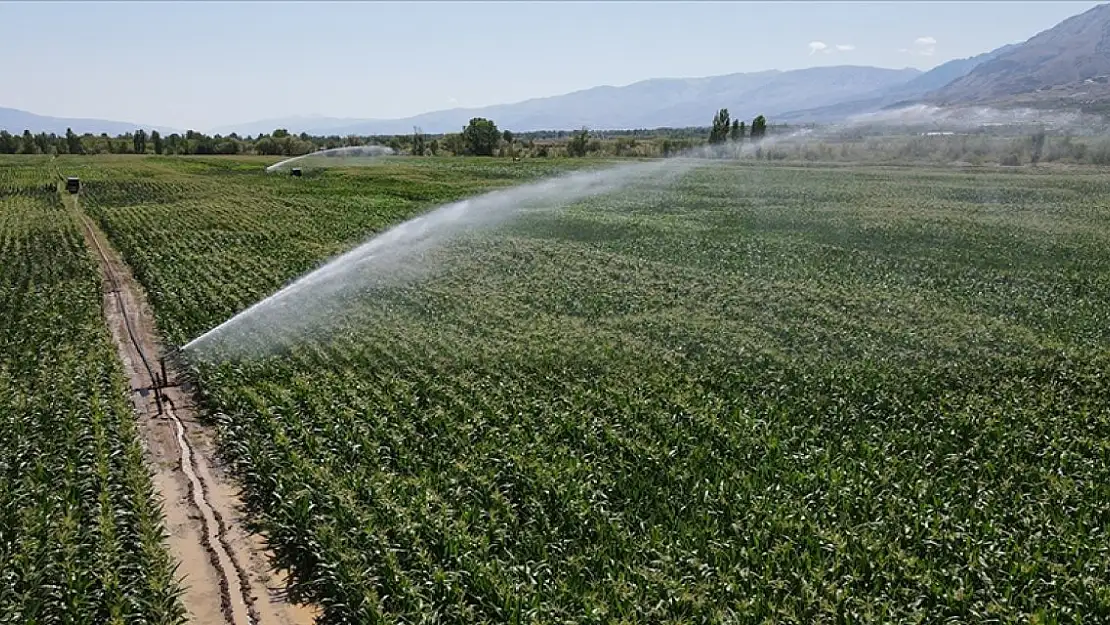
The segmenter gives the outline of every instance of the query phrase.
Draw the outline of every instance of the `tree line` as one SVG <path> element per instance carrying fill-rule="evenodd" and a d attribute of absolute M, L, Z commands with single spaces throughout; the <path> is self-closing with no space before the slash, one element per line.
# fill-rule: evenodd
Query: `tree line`
<path fill-rule="evenodd" d="M 747 139 L 757 141 L 763 138 L 766 134 L 767 125 L 765 117 L 761 115 L 756 116 L 752 121 L 750 128 L 746 127 L 745 122 L 738 119 L 730 120 L 730 115 L 727 108 L 721 108 L 713 118 L 708 138 L 708 144 L 721 144 L 729 141 L 736 142 L 741 142 Z"/>
<path fill-rule="evenodd" d="M 325 149 L 373 144 L 389 146 L 399 153 L 436 156 L 440 154 L 486 156 L 527 157 L 607 155 L 612 156 L 665 156 L 705 143 L 705 127 L 591 131 L 585 128 L 577 130 L 552 130 L 518 133 L 499 129 L 493 120 L 475 117 L 457 133 L 427 134 L 417 127 L 412 134 L 380 135 L 325 135 L 293 134 L 284 128 L 253 136 L 206 134 L 194 131 L 164 135 L 142 129 L 113 136 L 106 134 L 75 134 L 71 128 L 63 135 L 25 130 L 19 135 L 0 130 L 0 154 L 88 154 L 223 155 L 250 154 L 273 156 L 297 156 Z M 722 143 L 722 136 L 735 140 L 761 137 L 767 126 L 762 115 L 753 120 L 750 130 L 738 120 L 730 124 L 727 109 L 722 109 L 715 117 L 709 135 L 709 143 Z"/>

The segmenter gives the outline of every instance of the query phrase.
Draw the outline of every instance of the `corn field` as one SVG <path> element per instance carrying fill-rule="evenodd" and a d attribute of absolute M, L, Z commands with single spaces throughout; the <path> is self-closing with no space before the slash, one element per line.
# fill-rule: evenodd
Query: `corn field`
<path fill-rule="evenodd" d="M 248 516 L 292 573 L 292 597 L 323 607 L 320 623 L 1095 623 L 1110 620 L 1110 511 L 1110 322 L 1110 175 L 1092 169 L 1050 170 L 797 166 L 746 162 L 699 168 L 666 188 L 632 189 L 467 236 L 434 253 L 434 269 L 417 282 L 362 289 L 316 333 L 283 341 L 270 356 L 193 361 L 200 400 L 245 491 Z M 145 287 L 166 340 L 181 346 L 339 252 L 433 205 L 552 173 L 553 163 L 403 159 L 366 168 L 328 169 L 298 178 L 262 174 L 262 159 L 61 159 L 86 182 L 84 203 Z M 83 284 L 95 312 L 95 279 Z"/>
<path fill-rule="evenodd" d="M 165 624 L 181 622 L 180 587 L 164 544 L 161 509 L 155 500 L 127 396 L 127 386 L 102 314 L 100 279 L 77 225 L 59 200 L 56 175 L 46 158 L 0 160 L 0 360 L 0 623 L 68 623 Z"/>

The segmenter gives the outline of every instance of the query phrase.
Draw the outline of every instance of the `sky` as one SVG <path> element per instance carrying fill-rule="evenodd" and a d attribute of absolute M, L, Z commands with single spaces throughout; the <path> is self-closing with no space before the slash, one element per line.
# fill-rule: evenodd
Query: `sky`
<path fill-rule="evenodd" d="M 566 2 L 549 1 L 433 2 L 254 2 L 0 2 L 0 59 L 0 106 L 51 116 L 96 118 L 203 131 L 241 122 L 301 115 L 364 118 L 398 118 L 441 109 L 506 103 L 604 85 L 618 86 L 656 77 L 690 77 L 835 65 L 930 68 L 951 59 L 967 57 L 1024 40 L 1100 2 L 766 2 Z"/>

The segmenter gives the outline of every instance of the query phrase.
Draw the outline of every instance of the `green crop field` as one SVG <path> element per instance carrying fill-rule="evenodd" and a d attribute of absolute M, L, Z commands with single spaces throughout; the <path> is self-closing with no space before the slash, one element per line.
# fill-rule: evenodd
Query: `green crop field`
<path fill-rule="evenodd" d="M 161 511 L 155 501 L 126 393 L 127 385 L 102 315 L 100 277 L 73 218 L 63 207 L 56 190 L 57 176 L 45 158 L 0 159 L 0 338 L 0 623 L 177 623 L 183 614 L 172 563 L 164 547 Z"/>
<path fill-rule="evenodd" d="M 282 342 L 272 355 L 192 362 L 206 416 L 220 431 L 223 452 L 243 481 L 250 516 L 294 574 L 294 596 L 322 606 L 322 623 L 1095 623 L 1110 620 L 1110 236 L 1110 175 L 1093 169 L 954 169 L 797 166 L 735 162 L 698 168 L 674 182 L 629 189 L 469 235 L 434 254 L 432 270 L 419 281 L 356 291 L 325 331 Z M 58 159 L 58 170 L 83 177 L 82 201 L 147 290 L 164 338 L 180 346 L 341 251 L 436 204 L 566 170 L 575 160 L 387 159 L 378 165 L 311 172 L 303 178 L 263 174 L 263 158 L 68 158 Z M 0 230 L 5 258 L 29 248 L 9 243 L 27 220 L 6 195 Z M 96 307 L 94 271 L 83 258 L 77 288 Z M 66 353 L 101 363 L 111 351 L 77 351 L 70 336 Z M 11 376 L 17 385 L 38 379 L 29 368 Z M 22 326 L 60 330 L 38 317 Z"/>

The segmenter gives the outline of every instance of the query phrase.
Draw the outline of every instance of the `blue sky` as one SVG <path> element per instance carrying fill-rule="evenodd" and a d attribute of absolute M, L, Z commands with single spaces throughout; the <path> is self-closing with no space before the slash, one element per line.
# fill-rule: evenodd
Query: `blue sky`
<path fill-rule="evenodd" d="M 511 102 L 602 85 L 622 85 L 653 77 L 686 77 L 840 64 L 927 68 L 1026 39 L 1099 2 L 996 2 L 983 2 L 579 2 L 201 2 L 0 2 L 0 58 L 4 59 L 0 105 L 52 116 L 91 117 L 207 130 L 220 125 L 294 115 L 376 118 L 401 117 L 437 109 Z"/>

